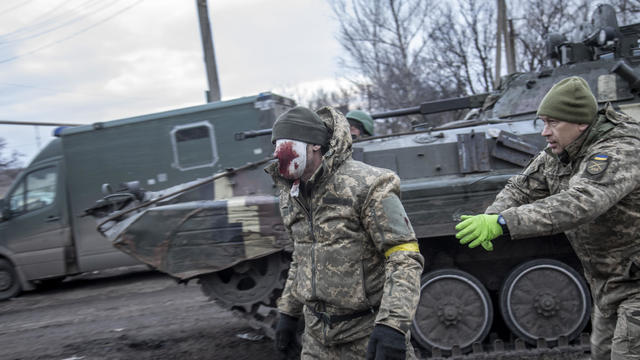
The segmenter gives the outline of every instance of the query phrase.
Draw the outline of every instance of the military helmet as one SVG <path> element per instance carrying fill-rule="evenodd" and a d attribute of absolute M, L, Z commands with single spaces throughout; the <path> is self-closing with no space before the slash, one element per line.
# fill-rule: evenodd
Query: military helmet
<path fill-rule="evenodd" d="M 363 111 L 359 110 L 351 110 L 346 115 L 347 120 L 354 120 L 362 124 L 366 133 L 371 137 L 374 133 L 374 125 L 373 118 L 367 113 Z"/>

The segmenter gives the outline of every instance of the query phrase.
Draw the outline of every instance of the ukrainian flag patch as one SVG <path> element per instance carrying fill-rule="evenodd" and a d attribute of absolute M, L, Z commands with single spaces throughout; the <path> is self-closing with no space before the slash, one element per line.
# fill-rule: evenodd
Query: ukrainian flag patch
<path fill-rule="evenodd" d="M 590 157 L 587 163 L 586 168 L 587 173 L 593 176 L 602 174 L 608 166 L 609 162 L 609 156 L 604 154 L 595 154 Z"/>

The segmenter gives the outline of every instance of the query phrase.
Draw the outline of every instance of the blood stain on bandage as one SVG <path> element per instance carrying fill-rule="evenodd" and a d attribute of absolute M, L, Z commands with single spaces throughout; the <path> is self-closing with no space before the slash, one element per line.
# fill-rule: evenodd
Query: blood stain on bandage
<path fill-rule="evenodd" d="M 281 175 L 286 176 L 291 176 L 288 171 L 291 161 L 300 155 L 293 149 L 293 142 L 285 142 L 280 146 L 276 149 L 275 156 L 278 160 L 279 164 L 279 171 Z M 294 164 L 295 168 L 298 169 L 298 164 Z"/>

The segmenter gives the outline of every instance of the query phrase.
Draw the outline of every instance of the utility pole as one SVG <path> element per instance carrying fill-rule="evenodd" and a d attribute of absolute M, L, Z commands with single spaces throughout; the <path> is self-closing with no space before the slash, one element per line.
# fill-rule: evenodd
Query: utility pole
<path fill-rule="evenodd" d="M 497 0 L 497 13 L 496 42 L 495 70 L 494 83 L 494 88 L 498 88 L 500 82 L 501 66 L 502 55 L 501 48 L 501 40 L 503 28 L 502 25 L 502 19 L 505 15 L 503 12 L 503 8 L 501 5 L 502 0 Z"/>
<path fill-rule="evenodd" d="M 209 90 L 205 91 L 207 103 L 208 102 L 220 101 L 221 95 L 218 77 L 212 36 L 208 13 L 207 0 L 196 0 L 196 5 L 197 5 L 200 29 L 202 44 L 203 44 L 204 58 L 207 75 Z"/>
<path fill-rule="evenodd" d="M 513 20 L 509 18 L 508 23 L 508 37 L 504 40 L 508 44 L 506 50 L 507 62 L 507 66 L 509 74 L 515 73 L 516 71 L 515 45 L 515 32 L 513 26 Z"/>
<path fill-rule="evenodd" d="M 505 46 L 505 55 L 507 66 L 507 71 L 509 75 L 515 72 L 515 61 L 513 45 L 512 36 L 513 38 L 512 30 L 512 26 L 508 27 L 507 24 L 508 22 L 507 17 L 506 0 L 500 0 L 500 5 L 502 8 L 502 25 L 501 23 L 503 37 Z M 512 23 L 509 19 L 509 23 L 512 24 Z"/>
<path fill-rule="evenodd" d="M 502 62 L 502 44 L 504 43 L 507 72 L 510 74 L 516 71 L 514 31 L 512 21 L 507 19 L 506 2 L 505 0 L 497 0 L 497 11 L 496 46 L 495 73 L 494 84 L 496 88 L 499 86 Z"/>

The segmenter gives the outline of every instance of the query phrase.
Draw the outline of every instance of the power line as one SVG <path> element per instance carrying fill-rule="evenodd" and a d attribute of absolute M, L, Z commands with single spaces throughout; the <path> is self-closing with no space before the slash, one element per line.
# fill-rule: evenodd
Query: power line
<path fill-rule="evenodd" d="M 82 20 L 88 17 L 106 9 L 116 4 L 119 0 L 114 1 L 116 2 L 107 3 L 106 5 L 92 11 L 76 16 L 57 24 L 53 23 L 51 27 L 46 28 L 43 24 L 37 25 L 36 29 L 35 27 L 36 32 L 20 37 L 8 38 L 7 39 L 8 35 L 3 36 L 2 41 L 0 41 L 0 44 L 4 45 L 12 43 L 31 39 L 39 37 L 50 33 L 61 28 L 66 27 Z M 98 4 L 104 4 L 103 2 L 101 3 L 95 3 Z M 51 21 L 45 21 L 46 23 Z"/>
<path fill-rule="evenodd" d="M 46 22 L 46 20 L 40 22 L 40 19 L 45 18 L 51 14 L 55 14 L 58 10 L 64 8 L 59 3 L 41 13 L 37 16 L 31 20 L 32 24 L 21 27 L 17 29 L 4 34 L 0 34 L 0 36 L 6 36 L 11 34 L 16 33 L 22 32 L 34 26 L 34 25 Z M 59 0 L 60 2 L 64 2 L 66 0 Z"/>
<path fill-rule="evenodd" d="M 78 4 L 77 6 L 69 8 L 67 7 L 65 12 L 65 7 L 59 3 L 53 7 L 46 10 L 38 16 L 37 16 L 28 24 L 6 33 L 0 34 L 0 38 L 6 38 L 12 35 L 27 32 L 33 29 L 38 29 L 48 24 L 49 23 L 57 21 L 59 19 L 63 19 L 70 13 L 72 13 L 89 3 L 96 1 L 97 0 L 85 0 L 84 3 Z M 46 17 L 51 16 L 48 18 Z"/>
<path fill-rule="evenodd" d="M 43 126 L 80 126 L 85 124 L 69 123 L 65 123 L 43 122 L 38 122 L 18 121 L 4 120 L 0 120 L 0 125 L 22 125 Z"/>
<path fill-rule="evenodd" d="M 70 35 L 55 41 L 51 42 L 27 52 L 6 58 L 0 60 L 0 64 L 10 62 L 22 57 L 29 55 L 66 41 L 79 35 L 123 13 L 140 4 L 143 0 L 139 0 L 134 3 L 97 22 L 74 33 Z"/>

